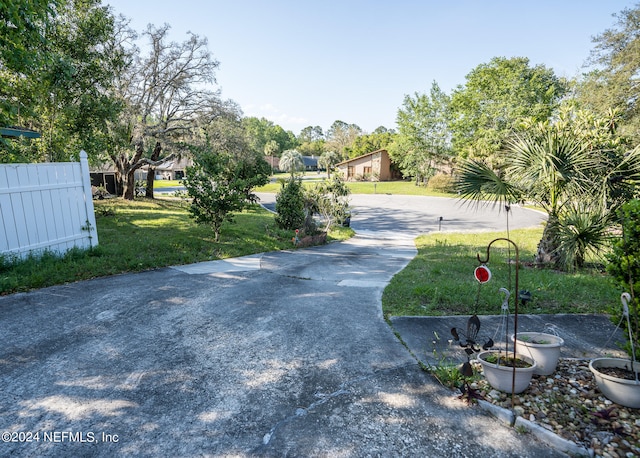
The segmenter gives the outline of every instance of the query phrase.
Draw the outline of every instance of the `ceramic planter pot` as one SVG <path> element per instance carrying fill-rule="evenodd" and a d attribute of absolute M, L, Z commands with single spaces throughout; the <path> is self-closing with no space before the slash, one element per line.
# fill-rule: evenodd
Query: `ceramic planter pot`
<path fill-rule="evenodd" d="M 589 367 L 594 376 L 597 385 L 602 394 L 610 400 L 620 405 L 631 408 L 640 408 L 640 383 L 638 380 L 638 373 L 640 369 L 640 363 L 635 363 L 634 368 L 636 375 L 636 380 L 627 380 L 603 373 L 599 369 L 606 368 L 617 368 L 630 370 L 630 360 L 619 358 L 597 358 L 590 362 Z"/>
<path fill-rule="evenodd" d="M 486 361 L 486 358 L 493 354 L 498 354 L 498 351 L 490 351 L 479 352 L 477 358 L 482 366 L 485 377 L 492 387 L 498 390 L 511 393 L 517 394 L 522 392 L 527 389 L 531 380 L 533 374 L 537 366 L 535 360 L 523 354 L 517 353 L 516 357 L 532 365 L 526 368 L 516 368 L 515 386 L 513 386 L 512 380 L 513 368 L 508 366 L 504 366 Z M 513 357 L 513 352 L 508 355 Z M 501 352 L 504 357 L 504 352 Z"/>
<path fill-rule="evenodd" d="M 517 351 L 534 359 L 536 363 L 536 368 L 533 374 L 542 375 L 550 375 L 555 371 L 560 355 L 561 348 L 565 341 L 561 337 L 551 334 L 536 332 L 519 332 L 517 342 Z"/>

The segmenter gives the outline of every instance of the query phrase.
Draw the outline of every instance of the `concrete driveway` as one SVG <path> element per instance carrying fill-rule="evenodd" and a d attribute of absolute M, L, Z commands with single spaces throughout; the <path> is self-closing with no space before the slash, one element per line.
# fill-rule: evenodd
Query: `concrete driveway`
<path fill-rule="evenodd" d="M 393 209 L 393 197 L 381 196 L 369 206 L 358 204 L 354 227 L 361 233 L 349 241 L 311 249 L 273 253 L 98 279 L 0 297 L 0 427 L 2 456 L 407 456 L 516 457 L 562 456 L 529 436 L 502 425 L 477 407 L 468 407 L 424 372 L 382 319 L 380 303 L 384 286 L 415 254 L 413 234 L 434 227 L 423 215 L 440 216 L 461 228 L 477 229 L 494 223 L 445 209 L 453 205 L 403 198 L 401 208 Z M 437 213 L 417 213 L 419 209 L 438 208 Z"/>

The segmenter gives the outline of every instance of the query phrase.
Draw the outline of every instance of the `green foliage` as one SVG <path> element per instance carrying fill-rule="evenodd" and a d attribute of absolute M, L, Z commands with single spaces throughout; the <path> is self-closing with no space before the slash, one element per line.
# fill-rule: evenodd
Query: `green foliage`
<path fill-rule="evenodd" d="M 427 179 L 433 175 L 436 169 L 448 163 L 453 155 L 451 147 L 451 131 L 449 127 L 449 111 L 450 101 L 449 96 L 442 92 L 436 82 L 433 82 L 429 95 L 415 93 L 415 97 L 405 96 L 403 107 L 398 110 L 397 120 L 398 126 L 398 133 L 389 148 L 389 154 L 399 167 L 403 174 L 408 177 L 415 177 L 417 182 Z"/>
<path fill-rule="evenodd" d="M 577 201 L 569 204 L 559 217 L 557 230 L 558 254 L 560 265 L 564 270 L 570 271 L 584 267 L 587 258 L 603 262 L 611 244 L 611 227 L 610 214 L 605 212 L 598 208 L 598 202 Z"/>
<path fill-rule="evenodd" d="M 267 147 L 270 154 L 278 153 L 286 150 L 295 148 L 298 144 L 293 133 L 289 131 L 285 131 L 281 126 L 275 124 L 265 118 L 250 117 L 242 118 L 242 124 L 249 138 L 249 146 L 253 152 L 257 152 L 267 154 Z"/>
<path fill-rule="evenodd" d="M 357 137 L 362 134 L 362 130 L 357 124 L 349 124 L 340 120 L 336 120 L 330 127 L 325 135 L 326 145 L 326 149 L 334 151 L 343 159 L 348 158 L 347 148 L 351 146 Z"/>
<path fill-rule="evenodd" d="M 491 158 L 502 148 L 503 144 L 522 118 L 532 118 L 538 121 L 545 121 L 550 118 L 555 108 L 567 90 L 567 85 L 549 69 L 542 65 L 530 67 L 528 58 L 507 58 L 496 57 L 486 64 L 482 64 L 473 69 L 467 76 L 465 85 L 456 89 L 451 96 L 451 129 L 454 149 L 463 157 L 478 158 Z"/>
<path fill-rule="evenodd" d="M 621 119 L 620 128 L 623 133 L 633 138 L 636 144 L 640 138 L 640 106 L 637 99 L 637 75 L 640 68 L 640 55 L 637 48 L 640 43 L 640 4 L 626 9 L 615 15 L 617 21 L 613 26 L 594 38 L 595 48 L 591 51 L 590 62 L 592 71 L 588 73 L 578 87 L 578 97 L 581 103 L 604 116 L 613 108 L 620 110 L 623 114 Z"/>
<path fill-rule="evenodd" d="M 516 134 L 508 141 L 502 168 L 492 168 L 487 162 L 469 160 L 460 165 L 457 177 L 457 189 L 463 197 L 480 200 L 489 199 L 508 205 L 521 200 L 531 201 L 548 212 L 549 218 L 535 258 L 538 263 L 554 262 L 560 268 L 569 270 L 582 265 L 587 252 L 600 253 L 607 244 L 607 233 L 614 210 L 631 195 L 635 186 L 640 180 L 640 150 L 624 151 L 605 121 L 586 111 L 560 111 L 557 122 L 526 124 L 526 131 Z"/>
<path fill-rule="evenodd" d="M 324 232 L 328 232 L 329 229 L 333 224 L 345 221 L 349 214 L 349 204 L 348 197 L 351 191 L 339 175 L 333 175 L 330 179 L 317 183 L 314 187 L 307 190 L 306 197 L 307 202 L 306 207 L 307 215 L 318 214 L 325 225 Z"/>
<path fill-rule="evenodd" d="M 214 231 L 215 241 L 219 241 L 222 224 L 226 221 L 233 222 L 234 212 L 241 211 L 249 202 L 254 202 L 258 199 L 253 192 L 253 188 L 267 183 L 269 178 L 270 170 L 268 163 L 261 158 L 238 158 L 226 153 L 214 153 L 209 150 L 203 150 L 196 156 L 194 167 L 188 167 L 184 184 L 187 191 L 192 200 L 189 210 L 196 223 L 210 225 Z"/>
<path fill-rule="evenodd" d="M 327 151 L 320 156 L 318 160 L 318 164 L 320 168 L 324 168 L 329 174 L 336 164 L 340 163 L 340 158 L 338 154 L 333 151 Z"/>
<path fill-rule="evenodd" d="M 623 289 L 631 294 L 632 298 L 629 308 L 634 343 L 640 340 L 640 200 L 635 199 L 620 207 L 619 215 L 622 225 L 622 235 L 614 245 L 613 252 L 610 256 L 607 271 Z M 616 320 L 620 318 L 620 304 L 618 301 L 611 311 Z"/>
<path fill-rule="evenodd" d="M 394 140 L 397 134 L 389 131 L 383 132 L 361 135 L 354 139 L 353 143 L 344 149 L 348 155 L 350 159 L 379 150 L 384 149 L 388 149 Z"/>
<path fill-rule="evenodd" d="M 454 193 L 456 189 L 455 180 L 451 175 L 444 174 L 440 173 L 442 174 L 437 174 L 430 178 L 427 185 L 428 189 L 432 191 L 444 193 Z"/>
<path fill-rule="evenodd" d="M 285 230 L 289 230 L 302 229 L 305 221 L 305 204 L 304 191 L 301 180 L 292 177 L 285 182 L 281 182 L 281 188 L 276 197 L 276 212 L 275 221 L 278 227 Z"/>
<path fill-rule="evenodd" d="M 34 0 L 27 2 L 23 0 L 4 0 L 0 9 L 0 68 L 0 126 L 15 125 L 21 123 L 19 116 L 29 115 L 34 107 L 20 105 L 26 101 L 31 101 L 30 96 L 21 101 L 22 94 L 27 95 L 29 90 L 33 88 L 33 82 L 39 72 L 43 67 L 48 57 L 44 44 L 47 43 L 46 30 L 49 25 L 54 19 L 57 6 L 63 2 L 48 0 Z"/>
<path fill-rule="evenodd" d="M 125 64 L 115 39 L 116 31 L 115 17 L 97 0 L 61 0 L 46 2 L 27 2 L 14 18 L 34 34 L 14 41 L 13 53 L 23 56 L 32 65 L 27 71 L 20 67 L 3 66 L 0 87 L 0 100 L 9 104 L 10 121 L 29 127 L 41 133 L 42 137 L 27 143 L 9 141 L 1 154 L 2 160 L 43 161 L 68 161 L 83 148 L 93 158 L 105 149 L 108 122 L 116 119 L 121 107 L 114 90 L 115 79 L 123 70 Z M 50 15 L 38 18 L 36 12 L 42 7 L 41 13 Z"/>
<path fill-rule="evenodd" d="M 280 158 L 279 169 L 290 173 L 292 178 L 293 178 L 296 172 L 300 172 L 304 171 L 304 164 L 301 153 L 296 150 L 288 150 L 284 151 Z"/>

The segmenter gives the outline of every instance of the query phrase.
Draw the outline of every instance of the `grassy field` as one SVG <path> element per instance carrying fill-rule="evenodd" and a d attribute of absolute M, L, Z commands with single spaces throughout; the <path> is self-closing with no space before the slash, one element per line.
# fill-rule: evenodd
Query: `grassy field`
<path fill-rule="evenodd" d="M 492 273 L 492 280 L 480 287 L 473 275 L 474 270 L 479 264 L 476 257 L 479 252 L 485 258 L 487 245 L 495 238 L 504 237 L 504 233 L 483 233 L 475 234 L 435 233 L 416 238 L 418 254 L 405 269 L 395 276 L 385 290 L 383 296 L 383 311 L 386 316 L 418 316 L 425 315 L 440 316 L 464 314 L 500 314 L 503 295 L 497 291 L 502 286 L 513 291 L 515 280 L 515 267 L 513 263 L 507 263 L 507 259 L 515 259 L 515 253 L 511 249 L 511 258 L 504 242 L 496 242 L 492 247 L 488 266 Z M 519 289 L 531 291 L 533 300 L 519 309 L 520 313 L 598 313 L 607 311 L 609 306 L 617 304 L 619 293 L 606 274 L 596 268 L 571 274 L 532 267 L 532 262 L 543 229 L 513 230 L 510 236 L 519 247 L 522 267 L 519 271 Z M 511 268 L 511 284 L 508 276 Z"/>
<path fill-rule="evenodd" d="M 416 186 L 414 182 L 409 181 L 369 182 L 359 182 L 346 182 L 352 194 L 384 194 L 407 195 L 441 196 L 446 197 L 451 197 L 453 195 L 432 191 L 423 186 Z M 265 192 L 276 193 L 280 191 L 281 187 L 279 180 L 287 180 L 291 175 L 284 173 L 274 175 L 275 180 L 262 187 L 256 188 L 255 192 Z M 304 175 L 303 184 L 308 187 L 314 186 L 314 184 L 326 178 L 326 173 L 319 174 L 315 172 L 309 172 Z M 182 182 L 178 180 L 156 180 L 153 187 L 158 190 L 164 188 L 181 186 Z"/>
<path fill-rule="evenodd" d="M 291 240 L 293 233 L 278 229 L 275 224 L 273 214 L 256 205 L 236 215 L 236 224 L 224 224 L 220 242 L 213 242 L 213 233 L 209 227 L 196 225 L 188 215 L 186 204 L 180 201 L 146 200 L 127 201 L 120 199 L 95 201 L 96 218 L 99 246 L 86 252 L 72 251 L 61 259 L 52 255 L 46 255 L 39 259 L 29 259 L 14 264 L 0 258 L 0 295 L 69 282 L 114 274 L 147 270 L 161 267 L 234 257 L 263 252 L 293 248 Z M 335 240 L 349 237 L 352 230 L 345 228 L 339 228 L 329 234 Z"/>
<path fill-rule="evenodd" d="M 392 181 L 388 182 L 346 182 L 352 194 L 384 194 L 407 195 L 441 196 L 448 197 L 452 197 L 452 195 L 432 191 L 423 186 L 416 186 L 413 182 L 405 181 Z M 257 192 L 268 192 L 275 193 L 279 192 L 281 186 L 279 182 L 272 182 L 264 186 L 256 189 Z M 312 179 L 304 179 L 303 184 L 308 187 L 313 186 L 318 180 Z M 319 180 L 327 176 L 323 173 Z"/>

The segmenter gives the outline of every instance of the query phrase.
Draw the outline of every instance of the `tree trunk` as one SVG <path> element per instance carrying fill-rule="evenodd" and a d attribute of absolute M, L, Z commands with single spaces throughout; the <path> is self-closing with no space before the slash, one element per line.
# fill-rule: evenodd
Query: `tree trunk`
<path fill-rule="evenodd" d="M 123 198 L 126 200 L 134 200 L 135 192 L 135 170 L 129 170 L 126 175 L 124 181 L 123 185 L 124 183 Z"/>
<path fill-rule="evenodd" d="M 144 148 L 143 140 L 136 143 L 136 151 L 134 157 L 130 160 L 126 160 L 125 155 L 122 155 L 123 181 L 124 188 L 123 191 L 123 198 L 126 200 L 134 200 L 135 194 L 135 171 L 142 165 L 139 161 L 143 154 Z"/>
<path fill-rule="evenodd" d="M 154 186 L 155 172 L 156 166 L 148 165 L 146 192 L 146 197 L 154 200 Z M 162 149 L 160 142 L 156 142 L 155 146 L 150 159 L 155 162 L 159 159 Z"/>
<path fill-rule="evenodd" d="M 556 215 L 552 215 L 550 214 L 543 231 L 542 237 L 538 245 L 537 254 L 535 260 L 536 263 L 541 265 L 548 264 L 558 265 L 559 260 L 558 247 L 559 249 L 558 234 L 558 219 Z"/>

